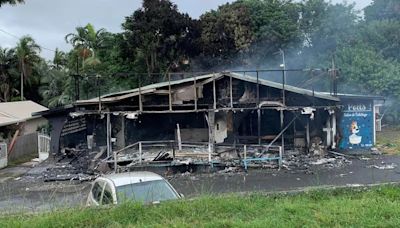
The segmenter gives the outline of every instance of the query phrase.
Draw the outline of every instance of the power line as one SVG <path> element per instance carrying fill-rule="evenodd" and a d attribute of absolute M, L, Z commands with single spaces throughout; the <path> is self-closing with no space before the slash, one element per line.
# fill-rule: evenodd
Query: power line
<path fill-rule="evenodd" d="M 19 40 L 21 37 L 19 37 L 16 35 L 6 31 L 0 28 L 0 32 L 2 32 Z M 38 46 L 42 49 L 54 52 L 56 52 L 56 51 L 43 46 L 38 44 Z"/>

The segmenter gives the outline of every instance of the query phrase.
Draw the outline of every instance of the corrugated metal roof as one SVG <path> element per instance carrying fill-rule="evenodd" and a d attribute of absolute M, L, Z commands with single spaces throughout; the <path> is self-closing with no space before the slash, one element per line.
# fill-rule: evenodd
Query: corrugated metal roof
<path fill-rule="evenodd" d="M 253 83 L 257 83 L 257 78 L 252 76 L 240 74 L 229 72 L 222 72 L 220 73 L 208 74 L 194 77 L 186 78 L 169 82 L 162 82 L 148 85 L 140 88 L 141 92 L 144 93 L 147 91 L 153 91 L 156 89 L 164 87 L 171 85 L 171 86 L 200 80 L 212 78 L 218 79 L 227 76 L 231 76 L 236 79 L 245 81 Z M 301 88 L 288 85 L 285 85 L 285 90 L 303 95 L 314 96 L 318 98 L 336 101 L 340 100 L 339 98 L 323 93 L 309 90 Z M 132 94 L 132 96 L 138 95 L 139 87 L 134 89 L 115 93 L 108 94 L 101 96 L 101 101 L 106 102 L 117 101 L 121 99 L 125 99 L 127 94 Z M 283 84 L 263 79 L 259 79 L 259 84 L 279 89 L 283 89 Z M 99 97 L 87 100 L 80 100 L 75 103 L 77 104 L 93 104 L 99 102 Z"/>
<path fill-rule="evenodd" d="M 325 93 L 314 91 L 293 86 L 287 85 L 285 85 L 285 90 L 288 91 L 295 93 L 301 94 L 303 95 L 314 96 L 318 98 L 336 101 L 337 101 L 341 100 L 338 98 Z M 244 80 L 248 82 L 257 83 L 257 78 L 252 76 L 245 75 L 234 73 L 227 73 L 233 76 L 234 78 Z M 263 79 L 259 79 L 259 84 L 267 86 L 278 89 L 283 89 L 283 87 L 282 83 L 279 83 Z"/>
<path fill-rule="evenodd" d="M 171 86 L 188 82 L 191 82 L 195 80 L 200 80 L 215 77 L 217 78 L 221 76 L 221 73 L 217 73 L 213 74 L 208 74 L 194 77 L 171 81 L 170 84 L 168 81 L 164 82 L 156 83 L 140 87 L 141 93 L 145 93 L 150 90 L 150 91 L 154 91 L 155 89 L 165 87 L 171 85 Z M 134 88 L 136 89 L 127 90 L 119 92 L 107 94 L 100 97 L 102 102 L 106 101 L 105 102 L 109 101 L 105 98 L 109 98 L 118 96 L 122 96 L 128 94 L 133 94 L 133 97 L 134 96 L 138 95 L 139 89 L 140 88 Z M 87 100 L 80 100 L 75 103 L 78 104 L 96 103 L 100 100 L 99 99 L 98 97 Z M 118 100 L 118 97 L 117 99 L 114 100 Z"/>
<path fill-rule="evenodd" d="M 0 103 L 0 126 L 4 126 L 24 121 L 35 117 L 32 117 L 32 113 L 37 112 L 46 111 L 49 109 L 45 107 L 32 101 L 18 101 L 16 102 L 6 102 Z"/>

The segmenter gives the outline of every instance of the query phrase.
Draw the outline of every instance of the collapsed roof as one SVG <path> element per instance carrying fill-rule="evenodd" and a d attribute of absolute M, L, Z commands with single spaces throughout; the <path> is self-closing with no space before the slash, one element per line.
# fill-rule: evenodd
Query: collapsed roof
<path fill-rule="evenodd" d="M 229 77 L 246 82 L 257 84 L 269 87 L 294 93 L 318 98 L 331 101 L 339 101 L 339 98 L 326 93 L 313 91 L 301 88 L 271 81 L 247 75 L 240 74 L 231 72 L 222 72 L 220 73 L 208 74 L 199 76 L 181 79 L 179 80 L 169 81 L 152 84 L 138 88 L 133 89 L 120 92 L 112 93 L 104 95 L 99 98 L 99 97 L 86 100 L 80 100 L 76 102 L 77 106 L 96 104 L 98 104 L 100 99 L 102 103 L 111 103 L 120 101 L 129 98 L 135 97 L 140 95 L 159 94 L 169 94 L 166 90 L 169 86 L 173 87 L 177 87 L 183 84 L 192 83 L 197 83 L 197 85 L 203 85 L 217 81 L 225 77 Z"/>

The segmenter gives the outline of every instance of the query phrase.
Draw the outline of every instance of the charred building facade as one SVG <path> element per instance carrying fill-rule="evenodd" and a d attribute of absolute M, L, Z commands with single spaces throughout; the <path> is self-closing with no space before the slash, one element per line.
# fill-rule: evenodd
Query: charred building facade
<path fill-rule="evenodd" d="M 68 115 L 56 120 L 61 123 L 52 133 L 52 152 L 56 154 L 65 153 L 65 150 L 77 150 L 81 148 L 98 152 L 98 159 L 102 156 L 104 161 L 116 169 L 123 167 L 139 167 L 153 165 L 177 166 L 183 164 L 193 164 L 222 165 L 233 164 L 246 166 L 250 163 L 265 162 L 280 164 L 283 155 L 290 152 L 320 154 L 327 150 L 345 149 L 342 139 L 349 136 L 342 131 L 343 107 L 340 96 L 303 89 L 243 74 L 228 72 L 220 72 L 153 84 L 130 90 L 106 95 L 88 100 L 80 100 L 67 110 Z M 375 109 L 373 101 L 370 108 Z M 373 125 L 375 120 L 371 119 Z"/>

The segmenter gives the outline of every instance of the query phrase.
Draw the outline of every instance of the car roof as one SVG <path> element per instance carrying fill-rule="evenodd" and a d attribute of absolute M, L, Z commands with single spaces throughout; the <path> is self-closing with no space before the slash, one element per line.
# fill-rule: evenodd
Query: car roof
<path fill-rule="evenodd" d="M 163 178 L 159 175 L 155 173 L 144 171 L 142 172 L 131 172 L 114 174 L 106 175 L 102 177 L 108 179 L 112 181 L 116 187 L 125 185 L 138 183 L 142 182 L 146 182 L 158 180 L 163 180 Z"/>

